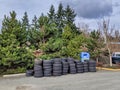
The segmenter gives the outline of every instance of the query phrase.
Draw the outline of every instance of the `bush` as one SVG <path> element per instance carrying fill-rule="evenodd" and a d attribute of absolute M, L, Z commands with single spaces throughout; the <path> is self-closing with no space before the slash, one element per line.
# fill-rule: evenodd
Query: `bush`
<path fill-rule="evenodd" d="M 29 69 L 33 67 L 33 63 L 34 57 L 30 51 L 23 47 L 12 48 L 9 46 L 5 47 L 6 48 L 2 47 L 1 49 L 2 53 L 1 54 L 2 57 L 0 61 L 0 66 L 2 67 L 1 70 L 2 68 L 1 72 L 3 69 L 5 73 L 6 70 L 6 73 L 9 68 L 9 70 L 12 69 L 10 70 L 15 69 L 19 69 L 20 71 L 20 68 L 23 69 L 21 68 L 25 69 Z"/>

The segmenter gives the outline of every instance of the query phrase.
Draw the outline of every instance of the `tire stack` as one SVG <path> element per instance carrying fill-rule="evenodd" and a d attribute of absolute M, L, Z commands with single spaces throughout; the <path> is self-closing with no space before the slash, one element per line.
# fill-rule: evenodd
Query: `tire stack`
<path fill-rule="evenodd" d="M 76 67 L 74 61 L 74 59 L 72 58 L 68 58 L 67 60 L 69 64 L 69 73 L 72 74 L 76 74 L 77 72 L 76 71 Z"/>
<path fill-rule="evenodd" d="M 69 63 L 68 65 L 67 59 L 62 59 L 62 74 L 64 75 L 68 74 L 69 67 Z"/>
<path fill-rule="evenodd" d="M 84 71 L 84 67 L 83 63 L 78 60 L 75 60 L 76 68 L 77 73 L 83 73 Z"/>
<path fill-rule="evenodd" d="M 43 77 L 43 71 L 42 64 L 42 60 L 36 59 L 35 58 L 34 71 L 34 77 Z"/>
<path fill-rule="evenodd" d="M 90 60 L 89 63 L 89 72 L 96 72 L 96 62 L 92 60 Z"/>
<path fill-rule="evenodd" d="M 53 76 L 52 75 L 52 61 L 50 60 L 43 60 L 43 72 L 45 77 Z"/>
<path fill-rule="evenodd" d="M 34 70 L 26 70 L 26 76 L 28 77 L 33 76 L 34 72 Z"/>
<path fill-rule="evenodd" d="M 89 72 L 89 68 L 88 61 L 85 61 L 83 64 L 84 68 L 84 72 Z"/>
<path fill-rule="evenodd" d="M 61 59 L 59 58 L 55 58 L 53 61 L 53 76 L 61 76 L 62 74 L 62 68 Z"/>

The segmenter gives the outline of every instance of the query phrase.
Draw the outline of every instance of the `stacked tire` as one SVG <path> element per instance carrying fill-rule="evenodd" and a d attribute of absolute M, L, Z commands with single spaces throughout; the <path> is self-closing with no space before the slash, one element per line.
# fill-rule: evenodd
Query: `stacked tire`
<path fill-rule="evenodd" d="M 84 68 L 83 66 L 84 69 L 84 72 L 89 72 L 89 68 L 88 61 L 85 61 L 83 64 Z"/>
<path fill-rule="evenodd" d="M 45 77 L 53 76 L 52 75 L 52 61 L 50 60 L 43 60 L 43 72 Z"/>
<path fill-rule="evenodd" d="M 33 76 L 34 72 L 34 70 L 26 70 L 26 76 L 28 77 Z"/>
<path fill-rule="evenodd" d="M 42 64 L 42 60 L 36 59 L 35 58 L 34 71 L 34 77 L 43 77 L 43 71 Z"/>
<path fill-rule="evenodd" d="M 67 73 L 73 74 L 87 72 L 96 72 L 96 62 L 92 60 L 88 61 L 86 61 L 82 62 L 78 60 L 74 60 L 73 58 L 61 58 L 63 59 L 59 58 L 54 58 L 56 59 L 48 60 L 42 60 L 44 61 L 37 59 L 35 59 L 34 68 L 34 70 L 26 70 L 26 75 L 27 77 L 32 76 L 37 77 L 41 77 L 45 76 L 43 77 L 55 76 L 59 76 L 69 74 Z"/>
<path fill-rule="evenodd" d="M 64 75 L 68 74 L 69 67 L 69 63 L 68 65 L 67 59 L 62 59 L 62 74 Z"/>
<path fill-rule="evenodd" d="M 76 68 L 77 73 L 83 73 L 84 71 L 84 67 L 83 63 L 78 60 L 75 60 Z"/>
<path fill-rule="evenodd" d="M 61 76 L 62 74 L 62 68 L 61 59 L 59 58 L 55 58 L 53 61 L 53 76 Z"/>
<path fill-rule="evenodd" d="M 89 72 L 96 72 L 96 62 L 92 60 L 90 60 L 89 63 Z"/>
<path fill-rule="evenodd" d="M 69 73 L 71 74 L 75 74 L 76 72 L 76 68 L 75 63 L 73 58 L 68 58 L 67 60 L 69 64 Z"/>

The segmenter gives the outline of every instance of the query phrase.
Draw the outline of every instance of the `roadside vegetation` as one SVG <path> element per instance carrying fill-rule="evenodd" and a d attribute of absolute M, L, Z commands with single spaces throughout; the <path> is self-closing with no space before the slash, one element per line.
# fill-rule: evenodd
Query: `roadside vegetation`
<path fill-rule="evenodd" d="M 48 60 L 52 58 L 59 57 L 63 58 L 64 57 L 72 57 L 76 59 L 80 59 L 80 55 L 79 57 L 80 52 L 85 51 L 86 51 L 90 52 L 91 58 L 95 60 L 101 60 L 98 58 L 107 57 L 112 53 L 108 50 L 110 49 L 111 51 L 111 47 L 109 47 L 107 43 L 111 41 L 119 41 L 119 30 L 114 30 L 114 28 L 109 28 L 108 22 L 104 20 L 104 23 L 98 24 L 102 26 L 101 27 L 95 30 L 91 30 L 85 25 L 81 27 L 77 27 L 74 22 L 75 20 L 76 14 L 72 8 L 71 9 L 69 5 L 66 7 L 62 7 L 64 6 L 60 3 L 57 10 L 57 12 L 52 4 L 49 10 L 49 11 L 46 16 L 42 13 L 39 17 L 35 16 L 34 17 L 31 21 L 29 20 L 27 12 L 25 12 L 22 19 L 21 20 L 17 19 L 17 13 L 14 11 L 10 12 L 10 15 L 8 16 L 5 15 L 2 24 L 1 32 L 0 37 L 0 73 L 4 73 L 6 72 L 11 73 L 11 71 L 14 73 L 24 72 L 27 69 L 29 69 L 33 67 L 33 61 L 35 57 L 40 58 L 44 60 Z M 33 53 L 37 50 L 38 50 L 43 54 L 37 56 Z M 103 62 L 110 62 L 108 61 L 110 60 L 106 61 L 103 60 Z M 104 43 L 106 39 L 107 41 L 108 42 Z"/>

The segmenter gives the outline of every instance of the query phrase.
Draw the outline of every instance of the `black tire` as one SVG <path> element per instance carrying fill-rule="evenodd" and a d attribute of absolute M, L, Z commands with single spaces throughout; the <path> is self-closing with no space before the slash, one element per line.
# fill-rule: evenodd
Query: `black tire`
<path fill-rule="evenodd" d="M 48 69 L 42 69 L 45 71 L 52 71 L 54 69 L 50 68 Z"/>
<path fill-rule="evenodd" d="M 76 68 L 84 68 L 84 66 L 77 65 Z"/>
<path fill-rule="evenodd" d="M 96 73 L 96 67 L 89 67 L 89 70 L 90 72 L 95 71 Z"/>
<path fill-rule="evenodd" d="M 84 69 L 84 72 L 89 72 L 89 70 L 88 69 Z"/>
<path fill-rule="evenodd" d="M 52 66 L 48 66 L 50 67 L 43 67 L 44 71 L 46 69 L 52 69 Z"/>
<path fill-rule="evenodd" d="M 52 76 L 52 74 L 44 74 L 44 77 L 48 77 Z"/>
<path fill-rule="evenodd" d="M 43 66 L 44 64 L 47 65 L 45 64 L 51 65 L 52 63 L 52 61 L 50 60 L 43 60 Z"/>
<path fill-rule="evenodd" d="M 66 62 L 62 62 L 62 65 L 68 65 L 70 63 Z"/>
<path fill-rule="evenodd" d="M 70 67 L 75 67 L 75 66 L 74 62 L 73 64 L 69 64 Z"/>
<path fill-rule="evenodd" d="M 69 68 L 64 68 L 61 70 L 69 70 Z"/>
<path fill-rule="evenodd" d="M 61 62 L 67 62 L 67 58 L 63 58 L 62 57 Z"/>
<path fill-rule="evenodd" d="M 26 76 L 28 77 L 33 76 L 34 72 L 34 70 L 26 70 Z"/>
<path fill-rule="evenodd" d="M 76 69 L 76 67 L 69 67 L 70 71 L 72 69 Z"/>
<path fill-rule="evenodd" d="M 42 65 L 43 61 L 37 58 L 34 60 L 34 64 L 37 65 Z"/>
<path fill-rule="evenodd" d="M 63 74 L 59 73 L 53 73 L 53 76 L 61 76 Z"/>
<path fill-rule="evenodd" d="M 53 64 L 53 67 L 62 67 L 62 64 Z"/>
<path fill-rule="evenodd" d="M 89 64 L 89 67 L 96 67 L 96 64 Z"/>
<path fill-rule="evenodd" d="M 70 63 L 74 63 L 74 59 L 72 58 L 67 58 L 67 62 Z"/>
<path fill-rule="evenodd" d="M 71 71 L 70 74 L 76 74 L 78 72 L 74 71 Z"/>
<path fill-rule="evenodd" d="M 65 66 L 61 67 L 63 68 L 69 68 L 69 66 L 67 65 Z"/>
<path fill-rule="evenodd" d="M 96 69 L 90 69 L 89 72 L 96 72 Z"/>
<path fill-rule="evenodd" d="M 46 70 L 48 69 L 44 70 L 44 72 L 47 72 L 52 73 L 52 70 L 50 69 Z"/>
<path fill-rule="evenodd" d="M 52 64 L 51 63 L 47 64 L 49 63 L 43 63 L 43 66 L 52 66 Z"/>
<path fill-rule="evenodd" d="M 53 71 L 62 71 L 62 69 L 60 68 L 53 68 Z"/>
<path fill-rule="evenodd" d="M 43 72 L 41 71 L 35 71 L 34 73 L 34 77 L 43 77 Z"/>
<path fill-rule="evenodd" d="M 81 61 L 80 63 L 76 63 L 76 65 L 84 66 L 84 65 Z"/>
<path fill-rule="evenodd" d="M 82 66 L 87 67 L 88 67 L 88 64 L 85 64 Z"/>
<path fill-rule="evenodd" d="M 61 58 L 55 58 L 53 63 L 57 63 L 55 64 L 59 63 L 57 64 L 61 63 Z"/>
<path fill-rule="evenodd" d="M 76 64 L 81 62 L 79 61 L 81 60 L 74 60 L 74 61 Z"/>
<path fill-rule="evenodd" d="M 69 74 L 65 72 L 63 73 L 62 74 L 62 75 L 66 75 Z"/>
<path fill-rule="evenodd" d="M 77 73 L 84 73 L 84 70 L 78 70 Z"/>
<path fill-rule="evenodd" d="M 42 70 L 42 66 L 38 65 L 35 65 L 34 67 L 34 71 L 37 71 Z"/>
<path fill-rule="evenodd" d="M 91 60 L 87 63 L 92 64 L 96 64 L 96 61 Z"/>
<path fill-rule="evenodd" d="M 89 67 L 96 67 L 96 62 L 92 60 L 90 60 L 89 63 Z"/>

